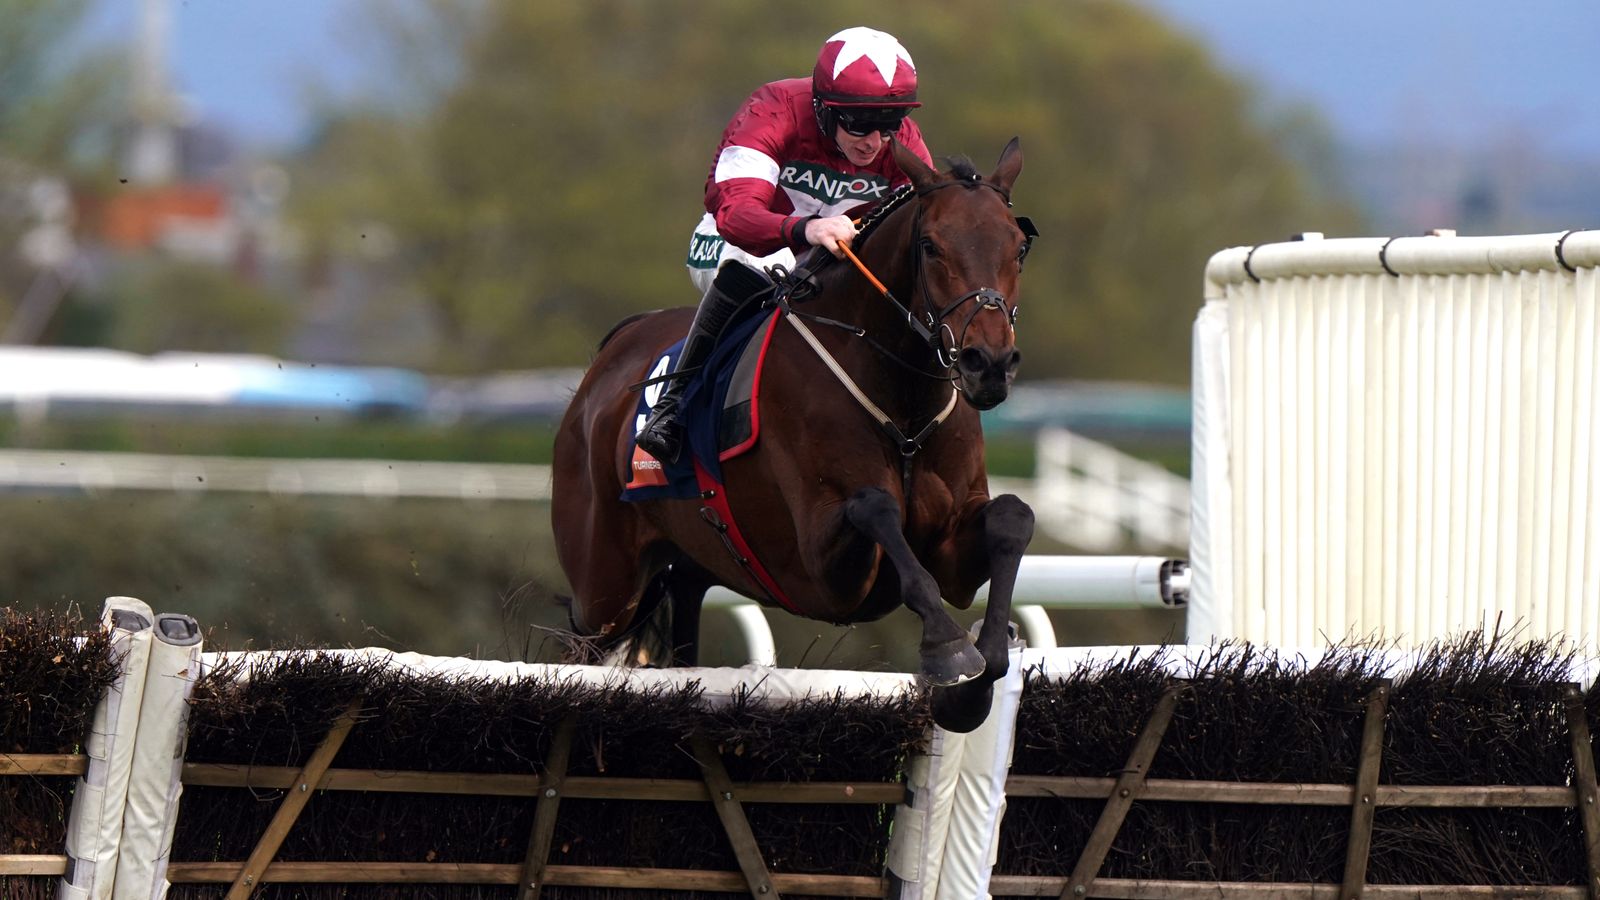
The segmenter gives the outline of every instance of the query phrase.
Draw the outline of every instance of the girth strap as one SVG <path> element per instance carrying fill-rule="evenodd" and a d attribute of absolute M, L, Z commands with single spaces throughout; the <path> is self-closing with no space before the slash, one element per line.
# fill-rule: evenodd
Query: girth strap
<path fill-rule="evenodd" d="M 724 486 L 713 478 L 697 458 L 694 462 L 695 475 L 702 492 L 701 496 L 704 503 L 699 514 L 718 534 L 725 547 L 756 588 L 778 606 L 797 615 L 804 615 L 776 582 L 774 578 L 757 557 L 737 525 L 725 494 Z"/>

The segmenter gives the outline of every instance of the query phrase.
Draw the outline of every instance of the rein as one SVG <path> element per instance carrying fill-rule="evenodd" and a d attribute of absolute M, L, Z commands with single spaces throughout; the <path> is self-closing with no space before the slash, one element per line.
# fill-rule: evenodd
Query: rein
<path fill-rule="evenodd" d="M 918 278 L 925 309 L 924 316 L 921 320 L 882 283 L 847 245 L 840 243 L 841 251 L 879 293 L 899 310 L 910 328 L 935 354 L 940 365 L 947 370 L 955 367 L 960 342 L 955 332 L 944 320 L 969 301 L 977 300 L 975 307 L 962 324 L 961 331 L 963 336 L 977 315 L 986 309 L 997 309 L 1007 316 L 1009 326 L 1014 330 L 1018 310 L 1001 292 L 985 286 L 961 295 L 942 309 L 934 302 L 926 278 Z M 968 188 L 985 187 L 996 191 L 1011 206 L 1010 193 L 995 184 L 976 179 L 942 182 L 917 188 L 892 198 L 881 214 L 868 224 L 873 224 L 906 197 L 921 197 L 940 189 L 955 186 Z M 912 225 L 914 270 L 921 273 L 923 256 L 920 225 L 922 210 L 919 204 Z M 1030 243 L 1036 232 L 1028 219 L 1017 219 Z"/>

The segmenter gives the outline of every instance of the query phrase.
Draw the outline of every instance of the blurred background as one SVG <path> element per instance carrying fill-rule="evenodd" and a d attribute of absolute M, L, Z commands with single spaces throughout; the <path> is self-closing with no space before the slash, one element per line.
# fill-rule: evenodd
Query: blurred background
<path fill-rule="evenodd" d="M 1317 231 L 1331 236 L 1556 231 L 1586 226 L 1600 210 L 1600 119 L 1586 89 L 1597 82 L 1600 21 L 1574 0 L 1509 5 L 1476 0 L 1306 5 L 1258 0 L 1099 0 L 970 4 L 607 0 L 0 0 L 0 605 L 98 610 L 104 596 L 124 593 L 197 618 L 226 646 L 375 645 L 437 653 L 553 660 L 564 583 L 550 548 L 547 469 L 554 423 L 599 338 L 623 315 L 696 301 L 681 266 L 717 138 L 733 110 L 762 81 L 808 74 L 820 42 L 839 28 L 864 23 L 896 33 L 918 61 L 924 107 L 917 116 L 935 154 L 970 154 L 986 170 L 1010 136 L 1021 135 L 1027 161 L 1015 198 L 1044 234 L 1029 261 L 1021 322 L 1025 363 L 1014 398 L 985 417 L 995 483 L 1027 497 L 1041 515 L 1034 553 L 1186 555 L 1190 337 L 1205 262 L 1214 251 Z M 915 663 L 908 613 L 848 630 L 772 616 L 782 664 L 904 668 Z M 1061 643 L 1126 643 L 1182 638 L 1182 610 L 1053 614 Z M 731 625 L 710 615 L 708 663 L 742 661 Z"/>

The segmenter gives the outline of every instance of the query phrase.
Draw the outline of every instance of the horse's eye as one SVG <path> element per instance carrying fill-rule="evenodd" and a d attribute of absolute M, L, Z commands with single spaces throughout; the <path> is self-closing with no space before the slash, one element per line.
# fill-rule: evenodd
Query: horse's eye
<path fill-rule="evenodd" d="M 1019 250 L 1017 257 L 1018 266 L 1020 271 L 1030 250 L 1030 243 L 1025 241 Z"/>
<path fill-rule="evenodd" d="M 931 258 L 940 256 L 939 247 L 929 238 L 924 237 L 920 241 L 920 248 L 922 253 L 926 256 Z"/>

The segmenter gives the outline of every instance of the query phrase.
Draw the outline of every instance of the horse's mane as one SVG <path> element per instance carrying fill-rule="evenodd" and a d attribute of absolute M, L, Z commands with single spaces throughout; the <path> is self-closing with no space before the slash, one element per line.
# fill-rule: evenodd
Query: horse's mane
<path fill-rule="evenodd" d="M 914 188 L 908 184 L 898 189 L 863 218 L 857 238 L 857 243 L 865 241 L 878 225 L 915 193 Z M 961 182 L 974 183 L 980 181 L 982 177 L 970 159 L 964 155 L 941 157 L 946 167 L 945 172 Z"/>
<path fill-rule="evenodd" d="M 949 167 L 947 171 L 958 180 L 968 182 L 980 180 L 981 176 L 970 159 L 964 155 L 956 155 L 942 158 Z"/>
<path fill-rule="evenodd" d="M 889 215 L 905 203 L 915 192 L 911 185 L 907 184 L 898 189 L 865 216 L 860 224 L 856 240 L 858 245 L 866 240 Z"/>
<path fill-rule="evenodd" d="M 600 341 L 596 348 L 597 352 L 605 347 L 613 338 L 617 333 L 630 324 L 640 319 L 659 311 L 655 311 L 636 313 L 625 318 L 615 324 Z"/>

